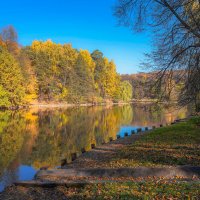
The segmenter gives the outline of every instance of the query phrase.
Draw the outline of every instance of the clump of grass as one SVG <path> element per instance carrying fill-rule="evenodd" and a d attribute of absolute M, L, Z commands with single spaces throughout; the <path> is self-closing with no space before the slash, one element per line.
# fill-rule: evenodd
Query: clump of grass
<path fill-rule="evenodd" d="M 198 126 L 200 126 L 200 117 L 194 117 L 190 119 L 190 123 L 192 123 Z"/>

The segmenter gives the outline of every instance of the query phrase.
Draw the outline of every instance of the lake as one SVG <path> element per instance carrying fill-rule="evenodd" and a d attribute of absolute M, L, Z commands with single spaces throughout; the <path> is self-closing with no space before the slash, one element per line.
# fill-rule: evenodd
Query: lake
<path fill-rule="evenodd" d="M 131 104 L 133 105 L 111 106 L 81 107 L 67 108 L 44 109 L 33 108 L 29 110 L 9 111 L 0 111 L 0 192 L 7 186 L 18 180 L 32 180 L 37 171 L 42 167 L 48 166 L 51 168 L 59 168 L 61 165 L 61 160 L 66 159 L 69 163 L 71 160 L 71 154 L 77 152 L 75 153 L 81 154 L 81 149 L 85 148 L 87 151 L 91 149 L 91 144 L 95 144 L 96 146 L 109 141 L 110 137 L 116 139 L 119 134 L 123 137 L 125 132 L 131 135 L 131 131 L 141 128 L 156 126 L 163 124 L 170 123 L 176 119 L 187 117 L 188 112 L 185 108 L 179 109 L 169 108 L 165 108 L 161 105 L 141 104 Z"/>

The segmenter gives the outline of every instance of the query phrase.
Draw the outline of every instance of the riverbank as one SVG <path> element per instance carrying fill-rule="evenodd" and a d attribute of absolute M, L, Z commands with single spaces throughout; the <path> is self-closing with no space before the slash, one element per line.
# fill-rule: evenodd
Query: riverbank
<path fill-rule="evenodd" d="M 82 103 L 78 104 L 77 102 L 77 104 L 73 103 L 44 103 L 32 104 L 28 106 L 31 108 L 60 108 L 77 107 L 82 107 L 99 106 L 105 106 L 122 105 L 126 105 L 131 103 L 133 102 L 121 102 L 117 103 L 111 102 L 106 102 L 102 103 Z"/>
<path fill-rule="evenodd" d="M 143 177 L 143 172 L 140 177 L 134 177 L 130 174 L 125 176 L 105 175 L 101 178 L 97 176 L 76 176 L 69 177 L 59 176 L 55 176 L 50 169 L 37 176 L 38 183 L 48 183 L 53 187 L 43 186 L 19 186 L 12 186 L 8 188 L 0 195 L 0 199 L 18 199 L 22 200 L 33 199 L 146 199 L 187 199 L 189 198 L 198 199 L 200 195 L 200 182 L 198 174 L 199 170 L 193 176 L 191 173 L 189 177 L 186 172 L 185 176 L 180 176 L 168 177 L 160 175 L 160 177 L 150 176 Z M 160 128 L 137 135 L 137 134 L 114 141 L 96 148 L 89 152 L 83 154 L 73 162 L 65 167 L 65 170 L 72 169 L 78 170 L 81 169 L 95 169 L 99 171 L 103 169 L 121 170 L 123 168 L 140 169 L 141 167 L 160 169 L 174 170 L 181 166 L 200 166 L 200 118 L 193 118 L 188 121 L 182 121 L 174 125 Z M 69 183 L 77 183 L 70 186 Z M 84 183 L 79 185 L 78 183 Z"/>
<path fill-rule="evenodd" d="M 157 100 L 152 99 L 143 99 L 139 100 L 135 99 L 128 102 L 117 102 L 109 101 L 93 103 L 71 103 L 53 102 L 36 102 L 25 105 L 17 106 L 12 106 L 7 108 L 5 107 L 0 107 L 0 110 L 16 110 L 34 108 L 40 108 L 38 109 L 47 108 L 51 109 L 54 108 L 61 108 L 78 107 L 83 107 L 100 106 L 104 106 L 125 105 L 137 103 L 142 104 L 149 104 L 158 103 Z M 165 104 L 167 103 L 160 102 L 160 104 Z"/>

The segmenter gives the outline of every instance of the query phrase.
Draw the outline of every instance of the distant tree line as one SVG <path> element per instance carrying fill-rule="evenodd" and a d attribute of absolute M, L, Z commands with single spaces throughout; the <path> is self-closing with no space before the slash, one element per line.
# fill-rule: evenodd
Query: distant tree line
<path fill-rule="evenodd" d="M 155 100 L 159 101 L 161 100 L 167 102 L 176 101 L 177 103 L 182 88 L 184 84 L 183 82 L 179 82 L 180 76 L 180 74 L 184 74 L 185 73 L 180 71 L 176 71 L 178 72 L 174 73 L 172 79 L 166 80 L 166 81 L 162 86 L 161 91 L 160 89 L 158 94 L 157 91 L 154 86 L 155 81 L 155 77 L 157 74 L 156 72 L 148 73 L 128 74 L 121 75 L 121 79 L 124 81 L 128 81 L 132 86 L 132 98 L 135 100 Z M 162 94 L 167 92 L 168 90 L 168 94 L 165 99 L 159 98 L 159 95 L 161 98 Z M 172 83 L 174 86 L 172 90 L 171 88 Z"/>
<path fill-rule="evenodd" d="M 17 106 L 40 101 L 51 102 L 85 103 L 98 103 L 107 101 L 111 102 L 129 101 L 132 96 L 132 86 L 126 81 L 121 81 L 120 75 L 117 73 L 115 63 L 104 56 L 98 49 L 91 53 L 87 50 L 79 50 L 75 49 L 69 44 L 63 44 L 63 45 L 54 43 L 50 40 L 44 41 L 35 41 L 29 46 L 23 47 L 18 44 L 18 37 L 16 31 L 12 26 L 8 26 L 1 31 L 0 36 L 0 107 L 15 107 Z"/>

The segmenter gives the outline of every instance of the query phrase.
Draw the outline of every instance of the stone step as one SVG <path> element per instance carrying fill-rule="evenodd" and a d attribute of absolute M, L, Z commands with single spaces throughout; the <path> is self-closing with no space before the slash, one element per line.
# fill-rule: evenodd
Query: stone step
<path fill-rule="evenodd" d="M 142 177 L 140 178 L 153 177 L 159 177 L 172 178 L 176 176 L 180 177 L 191 178 L 195 176 L 196 177 L 200 177 L 200 167 L 184 166 L 180 166 L 178 167 L 144 167 L 130 168 L 108 169 L 101 169 L 97 168 L 93 169 L 68 169 L 46 170 L 40 170 L 36 175 L 36 179 L 41 179 L 46 176 L 51 177 L 61 178 L 74 177 L 115 177 L 130 177 L 137 178 Z"/>

